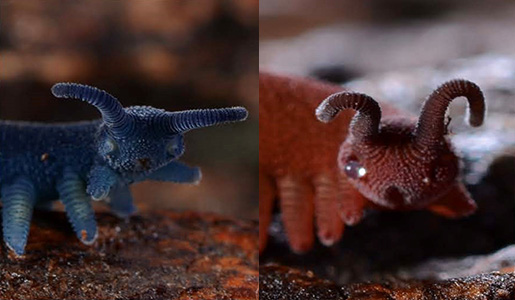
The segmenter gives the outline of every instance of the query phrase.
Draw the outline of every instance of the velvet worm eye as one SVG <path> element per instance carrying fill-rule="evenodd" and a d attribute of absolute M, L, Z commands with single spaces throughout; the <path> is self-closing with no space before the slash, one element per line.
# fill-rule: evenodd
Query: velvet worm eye
<path fill-rule="evenodd" d="M 354 179 L 358 179 L 361 178 L 366 175 L 367 171 L 366 170 L 358 161 L 352 160 L 345 165 L 344 170 L 345 174 L 349 177 Z"/>
<path fill-rule="evenodd" d="M 167 144 L 166 149 L 167 153 L 173 157 L 177 157 L 181 156 L 184 150 L 184 148 L 182 142 L 182 138 L 177 138 L 170 142 Z"/>
<path fill-rule="evenodd" d="M 177 156 L 178 153 L 180 148 L 178 144 L 175 142 L 170 142 L 167 146 L 167 151 L 170 155 Z"/>
<path fill-rule="evenodd" d="M 108 138 L 105 142 L 104 144 L 104 148 L 106 153 L 110 153 L 114 151 L 117 147 L 116 143 L 112 139 Z"/>

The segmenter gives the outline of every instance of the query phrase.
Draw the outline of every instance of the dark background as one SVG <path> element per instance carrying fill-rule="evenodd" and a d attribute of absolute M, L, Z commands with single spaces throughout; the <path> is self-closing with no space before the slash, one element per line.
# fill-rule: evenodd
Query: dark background
<path fill-rule="evenodd" d="M 2 119 L 52 122 L 85 120 L 99 117 L 99 113 L 92 107 L 79 101 L 61 101 L 54 99 L 49 90 L 54 83 L 64 81 L 84 83 L 104 89 L 119 99 L 124 106 L 137 105 L 149 105 L 171 111 L 196 108 L 211 108 L 240 105 L 248 109 L 251 115 L 246 122 L 190 132 L 186 136 L 186 152 L 182 159 L 189 164 L 202 166 L 203 180 L 199 186 L 194 186 L 149 182 L 133 185 L 133 192 L 137 206 L 141 209 L 171 208 L 210 211 L 246 218 L 257 218 L 258 108 L 258 0 L 180 1 L 32 1 L 2 1 L 0 5 L 0 115 Z"/>

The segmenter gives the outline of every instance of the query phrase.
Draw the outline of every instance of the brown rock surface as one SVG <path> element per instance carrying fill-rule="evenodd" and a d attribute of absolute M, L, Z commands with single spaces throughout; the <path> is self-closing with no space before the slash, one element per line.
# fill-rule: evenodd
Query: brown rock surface
<path fill-rule="evenodd" d="M 393 300 L 408 299 L 412 300 L 439 299 L 447 300 L 454 299 L 466 299 L 470 300 L 479 299 L 515 299 L 515 273 L 508 273 L 504 274 L 496 272 L 492 273 L 442 281 L 395 281 L 381 284 L 371 283 L 348 284 L 341 287 L 330 281 L 317 278 L 310 272 L 304 272 L 277 265 L 268 265 L 260 268 L 260 300 L 275 299 L 293 299 L 297 300 L 308 299 L 323 299 L 327 300 L 336 299 L 388 299 Z"/>
<path fill-rule="evenodd" d="M 63 212 L 35 212 L 25 256 L 21 258 L 14 258 L 3 245 L 0 257 L 0 299 L 255 299 L 258 286 L 258 249 L 257 245 L 258 227 L 256 222 L 232 220 L 211 214 L 165 212 L 145 213 L 126 222 L 106 213 L 98 213 L 99 237 L 93 246 L 85 246 L 76 238 Z"/>

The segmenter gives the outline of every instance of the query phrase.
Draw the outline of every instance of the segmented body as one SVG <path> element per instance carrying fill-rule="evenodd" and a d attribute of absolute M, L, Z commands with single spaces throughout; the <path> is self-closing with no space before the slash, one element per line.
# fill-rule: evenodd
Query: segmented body
<path fill-rule="evenodd" d="M 378 130 L 367 132 L 368 128 L 377 127 L 381 116 L 381 111 L 367 119 L 362 116 L 356 120 L 355 110 L 372 111 L 364 103 L 374 103 L 373 98 L 361 103 L 365 95 L 352 93 L 345 95 L 352 110 L 342 110 L 336 119 L 333 115 L 322 115 L 328 112 L 335 115 L 339 111 L 326 107 L 323 113 L 319 112 L 322 100 L 344 89 L 338 86 L 304 78 L 282 76 L 260 72 L 260 147 L 260 252 L 266 247 L 268 229 L 275 199 L 280 209 L 283 223 L 292 251 L 301 252 L 309 251 L 314 241 L 314 231 L 323 244 L 330 245 L 339 240 L 344 230 L 344 224 L 351 225 L 358 223 L 367 207 L 380 207 L 392 209 L 416 209 L 427 208 L 444 215 L 452 217 L 468 214 L 475 209 L 475 205 L 461 185 L 455 184 L 457 160 L 445 136 L 437 142 L 444 146 L 424 147 L 414 143 L 415 118 L 389 105 L 382 104 L 383 121 Z M 332 123 L 325 124 L 317 120 L 316 110 L 320 118 L 329 118 Z M 438 180 L 434 174 L 441 171 L 446 175 Z M 355 135 L 348 134 L 354 123 Z M 447 199 L 453 194 L 456 201 Z"/>
<path fill-rule="evenodd" d="M 52 91 L 56 97 L 80 99 L 96 107 L 102 114 L 102 120 L 63 124 L 47 124 L 5 121 L 0 121 L 0 197 L 2 201 L 2 222 L 4 242 L 17 255 L 23 255 L 27 240 L 32 213 L 34 207 L 49 208 L 54 200 L 59 200 L 64 204 L 67 215 L 79 239 L 86 244 L 92 244 L 98 235 L 91 200 L 106 200 L 113 212 L 120 217 L 128 217 L 136 211 L 129 188 L 130 183 L 146 180 L 154 180 L 181 183 L 197 183 L 201 178 L 200 168 L 190 167 L 176 160 L 184 153 L 183 134 L 190 130 L 224 123 L 245 120 L 248 111 L 241 107 L 170 112 L 146 106 L 123 108 L 117 99 L 103 91 L 84 85 L 64 83 L 55 85 Z"/>

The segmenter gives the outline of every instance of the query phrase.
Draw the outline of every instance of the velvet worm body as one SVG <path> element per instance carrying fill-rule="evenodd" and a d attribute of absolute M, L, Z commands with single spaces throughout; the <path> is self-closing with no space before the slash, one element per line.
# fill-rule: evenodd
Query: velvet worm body
<path fill-rule="evenodd" d="M 135 211 L 129 187 L 132 183 L 145 180 L 166 181 L 180 183 L 197 183 L 201 178 L 200 168 L 188 166 L 177 160 L 184 152 L 183 134 L 190 130 L 226 123 L 246 120 L 247 110 L 239 107 L 171 112 L 147 106 L 136 106 L 124 108 L 117 99 L 104 91 L 85 85 L 70 83 L 58 83 L 52 87 L 52 93 L 59 98 L 79 99 L 97 107 L 103 119 L 93 121 L 63 124 L 48 124 L 6 121 L 0 121 L 0 186 L 2 205 L 3 235 L 6 245 L 17 255 L 22 255 L 26 245 L 33 209 L 37 207 L 47 207 L 57 198 L 63 203 L 69 220 L 79 239 L 86 244 L 92 244 L 97 236 L 97 228 L 91 201 L 105 199 L 114 213 L 121 217 L 131 216 Z"/>
<path fill-rule="evenodd" d="M 296 252 L 307 252 L 314 243 L 314 227 L 319 240 L 326 245 L 331 245 L 340 239 L 345 225 L 356 225 L 362 218 L 365 209 L 376 208 L 402 210 L 427 209 L 438 214 L 452 218 L 469 215 L 475 211 L 476 205 L 460 181 L 459 160 L 449 141 L 445 113 L 451 101 L 460 96 L 466 97 L 469 104 L 469 125 L 481 126 L 485 113 L 485 100 L 479 87 L 470 81 L 460 79 L 448 81 L 436 89 L 425 101 L 418 120 L 386 104 L 381 105 L 369 96 L 358 93 L 343 91 L 341 87 L 308 79 L 282 76 L 260 72 L 260 109 L 259 113 L 260 133 L 260 165 L 259 169 L 260 187 L 260 252 L 265 248 L 274 201 L 278 200 L 284 226 L 291 248 Z"/>

